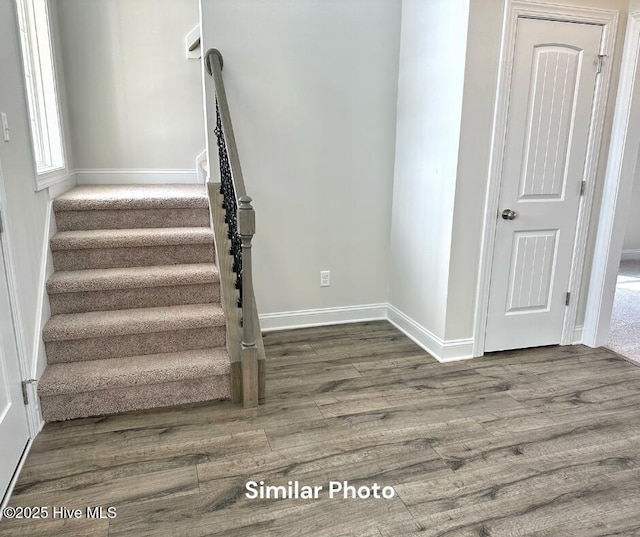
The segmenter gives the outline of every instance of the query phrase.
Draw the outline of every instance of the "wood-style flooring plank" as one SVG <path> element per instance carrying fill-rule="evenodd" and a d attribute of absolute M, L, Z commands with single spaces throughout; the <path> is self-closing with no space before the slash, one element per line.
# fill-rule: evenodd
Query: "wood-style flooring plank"
<path fill-rule="evenodd" d="M 640 369 L 606 349 L 556 346 L 489 354 L 479 359 L 440 364 L 385 320 L 266 333 L 264 339 L 267 358 L 267 404 L 247 410 L 227 402 L 213 402 L 48 424 L 36 439 L 10 501 L 12 506 L 117 506 L 117 517 L 111 520 L 0 521 L 0 537 L 115 536 L 298 536 L 365 537 L 448 536 L 498 537 L 534 535 L 541 537 L 592 537 L 640 535 Z M 393 487 L 393 499 L 329 499 L 326 494 L 317 499 L 248 499 L 246 485 L 250 479 L 278 486 L 296 480 L 302 485 L 326 487 L 329 481 L 346 481 L 355 486 L 378 484 Z"/>
<path fill-rule="evenodd" d="M 597 506 L 610 499 L 613 504 L 625 497 L 632 497 L 635 504 L 640 493 L 640 470 L 634 469 L 612 475 L 602 471 L 586 472 L 575 479 L 562 479 L 562 474 L 556 479 L 551 479 L 547 487 L 541 483 L 534 488 L 527 489 L 526 493 L 493 500 L 489 503 L 482 503 L 431 514 L 418 518 L 422 525 L 427 528 L 423 535 L 434 536 L 476 537 L 480 535 L 507 537 L 526 535 L 543 531 L 552 532 L 554 527 L 563 523 L 577 533 L 584 523 L 607 514 Z M 559 537 L 565 534 L 555 534 Z"/>
<path fill-rule="evenodd" d="M 124 477 L 143 476 L 149 473 L 195 465 L 200 463 L 248 452 L 261 453 L 271 451 L 263 429 L 230 435 L 210 437 L 206 435 L 196 437 L 180 436 L 164 439 L 155 435 L 144 441 L 135 440 L 131 442 L 108 442 L 103 447 L 99 442 L 88 446 L 83 444 L 76 446 L 71 438 L 68 447 L 35 454 L 27 459 L 16 488 L 18 494 L 50 491 L 52 498 L 57 496 L 56 490 L 74 487 L 85 487 Z"/>
<path fill-rule="evenodd" d="M 109 530 L 109 519 L 100 520 L 90 519 L 55 519 L 49 518 L 45 520 L 21 519 L 23 520 L 8 520 L 5 518 L 0 523 L 0 537 L 107 537 Z"/>
<path fill-rule="evenodd" d="M 163 430 L 169 428 L 176 430 L 183 428 L 198 428 L 207 436 L 223 436 L 234 433 L 260 429 L 263 424 L 284 422 L 289 423 L 322 417 L 313 400 L 290 401 L 273 398 L 255 409 L 246 409 L 228 402 L 212 402 L 158 409 L 151 411 L 135 412 L 98 418 L 89 418 L 49 424 L 38 437 L 38 442 L 32 447 L 32 452 L 46 451 L 69 444 L 69 438 L 74 437 L 74 443 L 93 442 L 92 436 L 113 432 L 121 436 L 134 435 L 144 435 L 147 430 L 152 429 Z"/>
<path fill-rule="evenodd" d="M 189 537 L 220 536 L 243 537 L 250 536 L 295 537 L 333 537 L 337 535 L 375 535 L 377 523 L 381 519 L 390 523 L 408 521 L 411 517 L 399 497 L 388 500 L 349 500 L 324 498 L 317 500 L 247 500 L 235 481 L 231 479 L 219 481 L 216 490 L 200 494 L 197 498 L 180 498 L 175 501 L 160 501 L 144 505 L 143 510 L 135 506 L 123 508 L 121 516 L 111 521 L 109 536 L 174 536 Z"/>
<path fill-rule="evenodd" d="M 139 475 L 100 481 L 94 484 L 88 484 L 80 486 L 68 481 L 66 487 L 55 488 L 55 500 L 59 505 L 74 509 L 97 505 L 117 506 L 126 503 L 135 503 L 194 494 L 200 491 L 196 466 L 192 465 L 170 470 L 144 473 L 143 478 Z M 14 496 L 10 505 L 31 506 L 40 506 L 47 505 L 52 496 L 52 488 L 42 492 L 23 492 Z"/>
<path fill-rule="evenodd" d="M 532 429 L 506 435 L 495 436 L 487 441 L 484 439 L 442 444 L 435 447 L 439 454 L 447 460 L 452 461 L 459 468 L 469 469 L 497 464 L 510 461 L 514 462 L 523 457 L 533 457 L 570 450 L 577 446 L 587 446 L 640 436 L 640 410 L 636 411 L 612 414 L 597 420 L 586 418 L 568 423 Z"/>
<path fill-rule="evenodd" d="M 531 496 L 537 491 L 544 493 L 565 486 L 585 487 L 591 482 L 611 478 L 615 480 L 617 475 L 632 470 L 640 470 L 640 437 L 636 437 L 535 456 L 521 456 L 517 459 L 455 472 L 451 475 L 403 484 L 396 487 L 397 492 L 411 512 L 418 516 L 474 506 L 500 499 Z"/>

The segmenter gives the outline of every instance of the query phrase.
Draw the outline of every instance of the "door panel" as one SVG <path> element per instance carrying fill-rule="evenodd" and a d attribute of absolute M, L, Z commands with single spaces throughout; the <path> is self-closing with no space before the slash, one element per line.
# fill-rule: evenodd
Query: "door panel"
<path fill-rule="evenodd" d="M 531 93 L 533 95 L 525 129 L 526 137 L 525 148 L 528 148 L 525 155 L 521 183 L 520 200 L 561 200 L 564 192 L 566 176 L 565 169 L 570 129 L 573 117 L 573 107 L 575 100 L 575 84 L 580 64 L 580 52 L 568 47 L 540 45 L 534 48 L 532 83 Z"/>
<path fill-rule="evenodd" d="M 22 399 L 20 372 L 9 298 L 3 253 L 0 247 L 0 502 L 4 496 L 29 439 L 29 431 L 25 406 Z"/>
<path fill-rule="evenodd" d="M 557 254 L 558 230 L 540 230 L 515 232 L 512 250 L 511 271 L 508 288 L 507 314 L 517 314 L 535 311 L 546 311 L 549 307 L 554 267 Z"/>
<path fill-rule="evenodd" d="M 498 220 L 493 258 L 485 350 L 490 351 L 555 344 L 561 340 L 577 221 L 597 75 L 595 61 L 599 52 L 602 30 L 601 26 L 522 18 L 517 23 L 516 43 L 510 91 Z M 513 210 L 512 219 L 504 219 L 501 212 L 506 209 Z"/>

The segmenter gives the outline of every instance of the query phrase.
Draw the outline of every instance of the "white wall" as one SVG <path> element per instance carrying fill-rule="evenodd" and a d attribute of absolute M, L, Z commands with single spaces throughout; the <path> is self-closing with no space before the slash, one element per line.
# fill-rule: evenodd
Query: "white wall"
<path fill-rule="evenodd" d="M 637 258 L 640 253 L 640 169 L 636 171 L 636 176 L 631 199 L 629 213 L 623 245 L 623 259 L 625 256 L 625 251 L 627 257 Z M 640 10 L 640 0 L 630 0 L 629 7 L 629 12 Z"/>
<path fill-rule="evenodd" d="M 437 337 L 444 338 L 451 255 L 451 247 L 462 110 L 469 0 L 403 0 L 397 112 L 397 131 L 391 241 L 391 304 Z"/>
<path fill-rule="evenodd" d="M 100 176 L 95 170 L 192 170 L 191 174 L 176 179 L 195 180 L 195 158 L 204 148 L 202 93 L 199 60 L 186 60 L 184 37 L 199 21 L 198 0 L 56 0 L 60 30 L 60 48 L 63 56 L 64 74 L 70 110 L 69 126 L 76 169 L 87 171 L 80 179 L 134 182 L 142 177 L 128 174 Z"/>
<path fill-rule="evenodd" d="M 27 106 L 25 97 L 16 20 L 13 0 L 0 0 L 0 90 L 0 111 L 7 113 L 10 128 L 11 142 L 0 141 L 0 155 L 4 192 L 0 191 L 0 198 L 6 210 L 3 216 L 7 240 L 10 244 L 10 254 L 13 264 L 18 302 L 21 315 L 18 338 L 23 344 L 22 350 L 31 369 L 36 361 L 37 344 L 40 339 L 40 309 L 42 296 L 40 292 L 42 256 L 47 241 L 46 214 L 50 198 L 55 194 L 47 190 L 35 193 L 35 173 L 31 149 Z M 55 191 L 59 192 L 73 185 L 70 181 L 56 187 Z M 38 366 L 38 373 L 42 372 L 44 365 L 42 361 Z"/>
<path fill-rule="evenodd" d="M 447 304 L 445 339 L 450 340 L 470 338 L 472 334 L 480 250 L 480 235 L 484 212 L 495 100 L 502 28 L 502 13 L 504 0 L 474 0 L 470 3 L 469 26 L 467 41 L 461 136 L 457 170 L 458 176 L 455 195 L 454 220 L 451 245 L 451 262 L 449 270 L 449 289 Z"/>
<path fill-rule="evenodd" d="M 224 54 L 224 78 L 248 192 L 253 197 L 257 215 L 257 234 L 255 240 L 255 286 L 260 313 L 270 313 L 386 302 L 388 298 L 389 237 L 395 141 L 395 121 L 401 4 L 399 0 L 203 0 L 203 31 L 205 48 L 216 47 Z M 331 270 L 331 287 L 319 288 L 319 271 Z"/>

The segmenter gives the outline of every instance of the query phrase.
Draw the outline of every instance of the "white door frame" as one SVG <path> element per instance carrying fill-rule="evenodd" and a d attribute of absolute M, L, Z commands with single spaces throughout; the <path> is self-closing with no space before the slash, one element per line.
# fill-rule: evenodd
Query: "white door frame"
<path fill-rule="evenodd" d="M 617 277 L 622 250 L 632 190 L 635 178 L 640 144 L 640 84 L 636 83 L 640 74 L 638 67 L 640 52 L 640 10 L 629 14 L 613 122 L 612 133 L 597 234 L 583 330 L 583 343 L 595 347 L 606 344 L 608 338 Z"/>
<path fill-rule="evenodd" d="M 589 225 L 589 217 L 595 190 L 595 180 L 604 124 L 608 92 L 611 76 L 611 59 L 614 51 L 619 15 L 617 10 L 562 5 L 540 1 L 516 0 L 507 0 L 505 6 L 496 101 L 495 106 L 488 181 L 485 209 L 475 313 L 473 355 L 483 356 L 486 329 L 493 258 L 504 153 L 504 147 L 507 131 L 508 107 L 515 49 L 517 21 L 521 18 L 530 18 L 568 22 L 580 22 L 602 26 L 603 34 L 600 53 L 608 56 L 596 84 L 584 175 L 586 186 L 585 194 L 581 197 L 568 292 L 574 297 L 567 308 L 563 325 L 561 344 L 573 344 L 579 293 L 582 276 Z"/>
<path fill-rule="evenodd" d="M 4 180 L 2 166 L 0 161 L 0 210 L 2 214 L 2 222 L 4 229 L 0 236 L 0 246 L 3 254 L 11 312 L 20 375 L 22 380 L 29 378 L 30 368 L 28 362 L 20 304 L 17 293 L 16 272 L 10 245 L 10 231 L 6 216 L 6 195 L 4 187 Z M 26 407 L 26 412 L 30 438 L 16 469 L 14 477 L 7 490 L 4 498 L 4 502 L 0 507 L 4 507 L 11 495 L 15 484 L 36 436 L 41 430 L 43 423 L 41 419 L 35 386 L 31 384 L 27 386 L 29 398 L 29 403 Z M 0 495 L 0 503 L 3 499 Z"/>
<path fill-rule="evenodd" d="M 0 161 L 0 210 L 2 214 L 4 230 L 0 235 L 0 245 L 4 258 L 10 305 L 13 325 L 19 363 L 19 369 L 22 379 L 28 379 L 31 375 L 24 335 L 24 327 L 22 323 L 22 314 L 17 289 L 16 269 L 13 260 L 10 238 L 11 234 L 10 227 L 6 217 L 6 198 L 2 166 Z M 27 405 L 27 412 L 30 434 L 32 440 L 40 431 L 43 424 L 39 412 L 39 406 L 37 402 L 37 394 L 36 387 L 32 384 L 27 386 L 29 398 L 29 405 Z"/>

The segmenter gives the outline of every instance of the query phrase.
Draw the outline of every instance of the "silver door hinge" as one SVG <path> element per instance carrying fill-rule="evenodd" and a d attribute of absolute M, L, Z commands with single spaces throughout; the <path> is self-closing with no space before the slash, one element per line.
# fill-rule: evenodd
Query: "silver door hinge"
<path fill-rule="evenodd" d="M 580 190 L 580 196 L 582 196 L 585 194 L 586 188 L 586 181 L 582 181 L 581 183 Z"/>
<path fill-rule="evenodd" d="M 37 383 L 37 379 L 27 379 L 22 381 L 21 385 L 22 389 L 22 394 L 24 405 L 28 405 L 29 403 L 29 399 L 28 394 L 27 385 L 33 383 Z"/>
<path fill-rule="evenodd" d="M 568 306 L 570 302 L 570 297 L 571 293 L 569 292 L 566 293 L 565 302 L 565 306 Z"/>
<path fill-rule="evenodd" d="M 596 60 L 596 74 L 600 74 L 602 72 L 605 59 L 608 56 L 605 54 L 598 54 Z"/>

